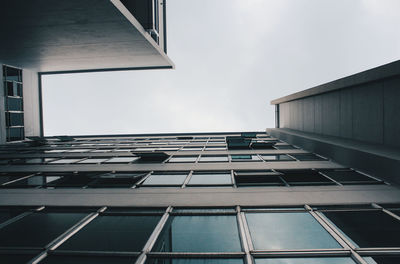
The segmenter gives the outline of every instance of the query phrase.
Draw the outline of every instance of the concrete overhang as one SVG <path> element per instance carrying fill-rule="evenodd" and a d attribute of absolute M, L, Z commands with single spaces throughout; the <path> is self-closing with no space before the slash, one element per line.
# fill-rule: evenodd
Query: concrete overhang
<path fill-rule="evenodd" d="M 43 73 L 52 73 L 117 70 L 174 68 L 174 64 L 129 11 L 119 0 L 68 0 L 64 1 L 44 0 L 14 0 L 2 2 L 2 14 L 0 18 L 0 32 L 1 36 L 0 53 L 0 61 L 5 64 L 34 70 Z"/>

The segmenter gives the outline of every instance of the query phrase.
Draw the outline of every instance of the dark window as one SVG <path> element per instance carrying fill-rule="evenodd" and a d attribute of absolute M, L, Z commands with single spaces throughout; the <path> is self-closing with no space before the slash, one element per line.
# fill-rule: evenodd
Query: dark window
<path fill-rule="evenodd" d="M 264 160 L 267 161 L 292 161 L 295 160 L 287 155 L 282 154 L 281 156 L 281 154 L 277 155 L 267 155 L 263 154 L 265 155 L 261 155 Z"/>
<path fill-rule="evenodd" d="M 268 259 L 264 258 L 256 258 L 255 261 L 256 264 L 355 264 L 355 262 L 349 257 L 310 257 L 306 258 L 296 257 L 298 258 L 292 257 L 294 258 L 272 258 Z"/>
<path fill-rule="evenodd" d="M 279 172 L 283 173 L 282 177 L 288 184 L 293 186 L 310 185 L 331 185 L 336 184 L 330 180 L 316 171 L 312 170 L 280 170 Z"/>
<path fill-rule="evenodd" d="M 239 258 L 235 259 L 217 258 L 203 258 L 205 259 L 198 258 L 194 258 L 190 259 L 186 258 L 149 258 L 146 262 L 146 264 L 244 264 L 243 259 Z"/>
<path fill-rule="evenodd" d="M 297 148 L 291 145 L 282 144 L 278 145 L 280 144 L 276 144 L 275 143 L 274 148 L 281 150 L 286 149 L 297 149 Z"/>
<path fill-rule="evenodd" d="M 326 160 L 326 159 L 316 155 L 312 153 L 306 153 L 302 154 L 289 154 L 300 161 L 313 161 Z"/>
<path fill-rule="evenodd" d="M 12 264 L 27 263 L 27 262 L 35 257 L 35 255 L 39 254 L 39 252 L 35 254 L 21 254 L 19 251 L 18 254 L 0 254 L 0 263 L 5 264 Z"/>
<path fill-rule="evenodd" d="M 246 213 L 246 217 L 249 227 L 253 243 L 256 249 L 262 250 L 283 249 L 317 249 L 342 248 L 337 241 L 307 212 L 275 212 L 271 213 Z"/>
<path fill-rule="evenodd" d="M 23 126 L 24 122 L 23 117 L 24 119 L 23 113 L 11 113 L 7 112 L 6 115 L 6 125 L 9 126 Z"/>
<path fill-rule="evenodd" d="M 73 213 L 51 212 L 37 212 L 29 215 L 0 229 L 0 246 L 5 247 L 43 247 L 66 231 L 80 220 L 88 214 L 82 213 Z"/>
<path fill-rule="evenodd" d="M 140 252 L 162 216 L 124 216 L 116 215 L 114 216 L 99 216 L 60 246 L 59 249 L 64 250 L 72 250 L 105 251 L 127 251 Z"/>
<path fill-rule="evenodd" d="M 379 256 L 367 257 L 363 258 L 368 262 L 366 263 L 373 264 L 396 264 L 400 263 L 400 256 L 392 256 L 388 255 L 386 256 Z"/>
<path fill-rule="evenodd" d="M 23 109 L 22 98 L 14 98 L 11 97 L 7 98 L 6 110 L 13 111 L 22 111 Z"/>
<path fill-rule="evenodd" d="M 138 173 L 128 173 L 122 172 L 120 173 L 107 173 L 96 176 L 96 178 L 90 183 L 89 183 L 88 187 L 93 188 L 127 188 L 132 186 L 146 175 L 147 173 L 140 172 Z"/>
<path fill-rule="evenodd" d="M 325 215 L 341 230 L 360 247 L 400 247 L 400 221 L 381 211 L 339 211 L 333 212 L 324 212 Z"/>
<path fill-rule="evenodd" d="M 171 217 L 157 241 L 153 251 L 170 252 L 236 252 L 241 251 L 241 249 L 237 224 L 235 216 L 227 216 L 175 216 Z"/>
<path fill-rule="evenodd" d="M 142 185 L 145 186 L 152 186 L 159 185 L 164 186 L 162 185 L 177 186 L 182 185 L 187 176 L 187 173 L 183 174 L 179 173 L 168 172 L 164 173 L 159 173 L 150 175 L 144 182 Z"/>
<path fill-rule="evenodd" d="M 384 183 L 367 176 L 352 170 L 322 170 L 324 171 L 320 171 L 325 175 L 342 184 L 367 184 L 372 183 L 370 184 L 379 183 Z"/>
<path fill-rule="evenodd" d="M 63 177 L 62 176 L 56 175 L 35 175 L 37 176 L 33 176 L 16 181 L 6 185 L 4 185 L 4 187 L 9 188 L 32 188 L 40 186 L 43 186 L 47 184 L 50 184 L 59 180 Z"/>
<path fill-rule="evenodd" d="M 238 187 L 245 186 L 283 186 L 285 185 L 280 176 L 280 173 L 278 173 L 271 171 L 235 171 L 234 176 L 235 174 L 235 180 Z"/>
<path fill-rule="evenodd" d="M 25 212 L 32 208 L 30 207 L 25 207 L 21 206 L 15 207 L 11 206 L 13 207 L 0 207 L 0 223 L 2 223 L 8 220 Z"/>
<path fill-rule="evenodd" d="M 79 256 L 59 255 L 50 255 L 38 263 L 43 264 L 72 264 L 70 263 L 79 264 L 130 264 L 135 263 L 136 257 L 132 257 L 110 256 Z"/>
<path fill-rule="evenodd" d="M 0 173 L 0 184 L 1 184 L 12 181 L 25 177 L 31 174 L 27 173 Z"/>
<path fill-rule="evenodd" d="M 175 162 L 178 163 L 194 163 L 197 159 L 198 156 L 174 156 L 168 160 L 168 162 L 175 163 Z"/>
<path fill-rule="evenodd" d="M 77 187 L 83 187 L 93 180 L 93 177 L 97 174 L 93 174 L 87 173 L 89 174 L 81 173 L 76 174 L 74 173 L 65 173 L 64 177 L 58 179 L 46 184 L 46 187 L 64 188 Z"/>

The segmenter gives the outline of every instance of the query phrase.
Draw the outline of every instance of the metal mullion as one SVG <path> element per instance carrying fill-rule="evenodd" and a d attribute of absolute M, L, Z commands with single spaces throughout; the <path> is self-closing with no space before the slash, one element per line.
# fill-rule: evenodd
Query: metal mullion
<path fill-rule="evenodd" d="M 381 255 L 399 255 L 400 253 L 400 249 L 394 250 L 395 249 L 381 248 L 379 249 L 357 249 L 356 252 L 361 256 Z"/>
<path fill-rule="evenodd" d="M 344 249 L 350 249 L 352 245 L 348 245 L 345 240 L 343 240 L 341 236 L 339 236 L 333 229 L 332 231 L 332 227 L 328 225 L 325 221 L 323 221 L 319 215 L 315 212 L 307 205 L 305 206 L 309 207 L 306 209 L 310 209 L 312 210 L 308 211 L 317 222 L 334 238 Z"/>
<path fill-rule="evenodd" d="M 140 185 L 153 173 L 155 172 L 153 171 L 151 171 L 146 174 L 148 175 L 146 175 L 140 180 L 134 184 L 135 185 L 130 188 L 133 188 L 131 189 L 136 188 Z"/>
<path fill-rule="evenodd" d="M 24 218 L 24 217 L 34 213 L 36 211 L 29 211 L 19 214 L 16 216 L 0 224 L 0 229 L 21 219 Z"/>
<path fill-rule="evenodd" d="M 391 252 L 395 252 L 400 253 L 400 247 L 388 247 L 380 248 L 376 247 L 372 247 L 370 248 L 359 248 L 355 249 L 355 251 L 360 252 L 378 252 L 381 254 L 380 252 L 384 252 L 386 251 Z"/>
<path fill-rule="evenodd" d="M 188 183 L 190 180 L 192 176 L 193 172 L 193 170 L 191 170 L 187 176 L 182 186 L 181 187 L 181 188 L 185 188 Z"/>
<path fill-rule="evenodd" d="M 31 261 L 29 263 L 33 264 L 37 264 L 47 256 L 49 251 L 53 251 L 54 250 L 64 242 L 75 234 L 88 224 L 99 215 L 100 212 L 104 211 L 108 207 L 101 207 L 97 212 L 91 213 L 85 217 L 66 231 L 55 239 L 49 243 L 45 246 L 45 251 L 42 252 Z"/>
<path fill-rule="evenodd" d="M 246 264 L 253 264 L 253 260 L 251 255 L 250 252 L 249 242 L 250 238 L 246 235 L 246 231 L 244 225 L 245 225 L 242 218 L 241 210 L 240 206 L 236 206 L 236 210 L 237 222 L 238 222 L 240 238 L 243 250 L 245 251 L 246 257 Z"/>
<path fill-rule="evenodd" d="M 400 220 L 400 216 L 399 216 L 388 210 L 384 208 L 383 207 L 382 211 L 387 214 L 393 217 L 398 220 Z"/>
<path fill-rule="evenodd" d="M 243 229 L 246 235 L 246 239 L 248 247 L 250 252 L 254 251 L 254 247 L 251 236 L 247 221 L 245 214 L 246 213 L 242 211 L 240 212 L 241 218 L 241 220 L 243 224 Z"/>
<path fill-rule="evenodd" d="M 232 185 L 233 188 L 237 188 L 236 181 L 235 182 L 235 177 L 234 170 L 230 170 L 231 177 Z"/>
<path fill-rule="evenodd" d="M 166 210 L 164 214 L 161 218 L 144 246 L 142 250 L 142 252 L 138 257 L 135 263 L 136 264 L 144 264 L 147 258 L 147 255 L 151 250 L 154 245 L 155 244 L 158 237 L 162 231 L 169 217 L 169 215 L 172 210 L 172 206 L 169 206 Z"/>
<path fill-rule="evenodd" d="M 330 177 L 322 172 L 321 172 L 317 170 L 314 170 L 323 176 L 336 183 L 337 185 L 342 186 L 344 185 L 339 182 Z"/>

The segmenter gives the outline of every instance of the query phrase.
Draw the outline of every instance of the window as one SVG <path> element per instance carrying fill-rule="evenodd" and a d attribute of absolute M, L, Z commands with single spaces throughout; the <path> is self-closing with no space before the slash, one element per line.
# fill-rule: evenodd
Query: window
<path fill-rule="evenodd" d="M 351 170 L 343 170 L 339 169 L 341 170 L 322 170 L 321 172 L 325 175 L 338 182 L 345 185 L 356 184 L 376 184 L 383 183 L 383 182 L 367 176 L 358 172 Z"/>
<path fill-rule="evenodd" d="M 24 177 L 31 175 L 31 173 L 14 173 L 10 172 L 12 173 L 0 173 L 0 185 L 8 182 L 23 178 Z"/>
<path fill-rule="evenodd" d="M 6 131 L 6 141 L 17 141 L 25 139 L 24 130 L 24 114 L 23 101 L 22 70 L 9 66 L 3 65 L 4 94 L 5 96 L 5 109 Z"/>
<path fill-rule="evenodd" d="M 200 158 L 199 162 L 228 162 L 228 156 L 224 155 L 225 156 L 216 156 L 206 155 L 202 155 Z"/>
<path fill-rule="evenodd" d="M 260 186 L 285 186 L 285 184 L 282 180 L 280 176 L 282 174 L 270 170 L 268 171 L 235 171 L 234 176 L 235 174 L 235 181 L 237 186 L 240 187 L 251 186 L 249 187 Z"/>
<path fill-rule="evenodd" d="M 237 154 L 233 155 L 229 155 L 231 156 L 231 160 L 234 161 L 244 162 L 247 161 L 261 161 L 259 157 L 256 155 Z"/>
<path fill-rule="evenodd" d="M 293 249 L 318 249 L 341 248 L 339 244 L 308 212 L 273 212 L 269 213 L 246 213 L 246 217 L 249 227 L 253 244 L 257 250 L 270 250 Z"/>
<path fill-rule="evenodd" d="M 174 156 L 168 160 L 168 162 L 175 163 L 194 163 L 197 159 L 198 156 Z"/>
<path fill-rule="evenodd" d="M 272 161 L 293 161 L 295 160 L 287 155 L 282 154 L 274 155 L 266 155 L 264 154 L 260 156 L 264 159 L 264 160 L 269 162 Z"/>
<path fill-rule="evenodd" d="M 131 187 L 137 182 L 144 177 L 147 173 L 145 172 L 131 172 L 133 173 L 125 172 L 121 172 L 119 173 L 107 173 L 96 176 L 93 181 L 88 184 L 89 189 L 90 188 L 127 188 Z"/>
<path fill-rule="evenodd" d="M 231 173 L 227 172 L 225 173 L 193 173 L 188 183 L 188 186 L 195 185 L 193 186 L 197 186 L 206 185 L 204 186 L 213 185 L 232 185 Z"/>
<path fill-rule="evenodd" d="M 190 258 L 192 259 L 186 258 L 149 258 L 146 262 L 146 264 L 244 264 L 244 263 L 243 259 L 239 258 L 234 259 L 222 258 Z"/>
<path fill-rule="evenodd" d="M 140 157 L 140 159 L 136 162 L 143 163 L 161 163 L 168 159 L 169 157 L 169 155 L 163 152 L 145 152 L 141 153 L 135 153 L 136 155 Z"/>
<path fill-rule="evenodd" d="M 0 229 L 0 247 L 43 247 L 56 238 L 79 221 L 88 214 L 86 213 L 73 213 L 58 211 L 60 212 L 43 211 L 45 212 L 36 212 L 22 218 Z"/>
<path fill-rule="evenodd" d="M 136 257 L 109 256 L 86 256 L 84 255 L 80 256 L 62 255 L 56 254 L 58 255 L 50 255 L 40 262 L 38 263 L 43 264 L 61 264 L 82 263 L 86 263 L 107 264 L 130 264 L 135 263 Z"/>
<path fill-rule="evenodd" d="M 283 144 L 275 144 L 274 147 L 275 148 L 279 150 L 290 149 L 297 149 L 297 148 L 291 145 Z"/>
<path fill-rule="evenodd" d="M 144 182 L 142 185 L 145 186 L 158 186 L 156 185 L 165 186 L 178 186 L 182 185 L 187 176 L 187 172 L 186 174 L 182 174 L 170 172 L 166 173 L 159 173 L 150 175 Z"/>
<path fill-rule="evenodd" d="M 284 175 L 281 176 L 284 181 L 286 181 L 289 185 L 293 186 L 310 185 L 334 185 L 335 183 L 330 180 L 316 171 L 312 170 L 280 170 L 278 171 Z"/>
<path fill-rule="evenodd" d="M 387 255 L 385 256 L 381 256 L 365 257 L 364 260 L 369 264 L 396 264 L 400 263 L 400 256 L 398 255 L 390 256 L 392 255 Z"/>
<path fill-rule="evenodd" d="M 63 250 L 92 251 L 129 251 L 140 252 L 162 216 L 134 215 L 136 216 L 126 215 L 100 215 L 60 246 L 58 249 Z"/>
<path fill-rule="evenodd" d="M 71 173 L 65 172 L 62 178 L 58 179 L 46 184 L 47 189 L 48 188 L 80 188 L 85 186 L 89 184 L 88 183 L 92 181 L 92 177 L 93 177 L 97 174 L 93 173 Z"/>
<path fill-rule="evenodd" d="M 139 157 L 115 157 L 110 159 L 106 161 L 104 162 L 106 163 L 130 163 L 135 161 L 139 159 Z"/>
<path fill-rule="evenodd" d="M 224 215 L 194 216 L 181 215 L 179 216 L 172 216 L 164 228 L 155 245 L 153 251 L 170 252 L 237 252 L 241 250 L 236 216 L 230 215 Z"/>
<path fill-rule="evenodd" d="M 370 248 L 375 247 L 400 247 L 400 221 L 382 211 L 328 211 L 323 213 L 332 222 L 348 237 L 359 247 L 366 247 Z"/>
<path fill-rule="evenodd" d="M 7 254 L 1 253 L 0 256 L 0 263 L 11 263 L 26 263 L 38 254 L 39 254 L 39 252 L 35 253 L 31 252 L 27 253 L 18 252 L 18 254 Z"/>
<path fill-rule="evenodd" d="M 75 163 L 81 160 L 82 158 L 77 159 L 72 158 L 68 159 L 70 158 L 66 158 L 64 159 L 60 159 L 53 161 L 49 162 L 49 164 L 68 164 Z"/>
<path fill-rule="evenodd" d="M 21 179 L 17 181 L 12 182 L 5 185 L 3 185 L 7 188 L 33 188 L 43 186 L 50 183 L 55 182 L 60 179 L 62 178 L 62 176 L 55 174 L 54 175 L 48 174 L 50 175 L 44 174 L 46 175 L 37 175 L 26 178 Z"/>
<path fill-rule="evenodd" d="M 200 151 L 204 148 L 202 147 L 184 147 L 180 150 L 183 151 Z"/>
<path fill-rule="evenodd" d="M 312 161 L 327 160 L 324 158 L 319 156 L 312 153 L 303 153 L 301 154 L 291 154 L 293 157 L 300 161 Z"/>
<path fill-rule="evenodd" d="M 291 258 L 269 258 L 271 259 L 263 258 L 256 258 L 255 260 L 255 264 L 357 264 L 349 257 L 293 257 Z"/>
<path fill-rule="evenodd" d="M 90 158 L 77 162 L 80 164 L 96 164 L 101 163 L 109 159 L 107 158 Z"/>

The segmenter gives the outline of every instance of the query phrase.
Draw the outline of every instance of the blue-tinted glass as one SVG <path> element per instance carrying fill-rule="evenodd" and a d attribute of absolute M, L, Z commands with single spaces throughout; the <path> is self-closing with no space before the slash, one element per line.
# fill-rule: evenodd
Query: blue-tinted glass
<path fill-rule="evenodd" d="M 60 246 L 59 249 L 68 250 L 108 251 L 131 251 L 136 252 L 141 251 L 158 222 L 161 216 L 99 216 Z"/>
<path fill-rule="evenodd" d="M 174 216 L 164 228 L 163 232 L 158 239 L 153 251 L 178 252 L 234 252 L 241 251 L 236 216 Z"/>
<path fill-rule="evenodd" d="M 0 229 L 0 246 L 11 247 L 43 247 L 56 238 L 88 214 L 82 213 L 59 213 L 34 213 Z"/>
<path fill-rule="evenodd" d="M 253 243 L 256 249 L 313 249 L 342 248 L 317 221 L 307 212 L 281 212 L 279 213 L 247 213 L 246 216 L 250 231 Z"/>
<path fill-rule="evenodd" d="M 255 261 L 256 264 L 355 264 L 355 262 L 349 257 L 310 257 L 308 258 L 278 258 L 262 259 L 256 258 Z"/>
<path fill-rule="evenodd" d="M 214 259 L 210 258 L 203 259 L 199 258 L 191 258 L 193 259 L 185 258 L 174 259 L 170 258 L 149 258 L 146 262 L 146 264 L 244 264 L 243 259 L 239 258 L 235 259 L 215 258 Z"/>

